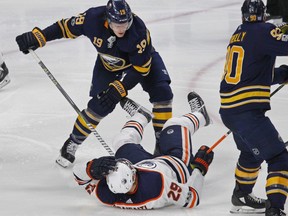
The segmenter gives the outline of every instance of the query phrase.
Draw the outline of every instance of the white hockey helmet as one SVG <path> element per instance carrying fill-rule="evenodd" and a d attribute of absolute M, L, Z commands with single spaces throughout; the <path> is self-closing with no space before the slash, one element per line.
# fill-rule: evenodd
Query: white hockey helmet
<path fill-rule="evenodd" d="M 133 166 L 131 162 L 128 160 L 123 158 L 117 160 L 117 162 L 115 170 L 110 173 L 106 176 L 106 181 L 110 191 L 116 194 L 119 193 L 126 193 L 130 191 L 136 179 L 136 170 Z"/>

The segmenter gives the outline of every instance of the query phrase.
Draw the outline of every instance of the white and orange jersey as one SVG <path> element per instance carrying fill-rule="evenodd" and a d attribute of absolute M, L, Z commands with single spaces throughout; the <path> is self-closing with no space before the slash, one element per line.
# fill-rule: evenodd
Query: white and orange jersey
<path fill-rule="evenodd" d="M 204 178 L 198 169 L 193 170 L 191 177 L 188 170 L 188 169 L 180 159 L 169 156 L 163 156 L 151 159 L 144 160 L 134 165 L 137 170 L 138 186 L 136 191 L 131 194 L 115 194 L 110 191 L 106 183 L 105 179 L 99 181 L 91 180 L 86 173 L 83 173 L 84 167 L 74 166 L 74 176 L 79 185 L 83 185 L 88 193 L 96 198 L 103 204 L 126 209 L 153 209 L 171 205 L 176 205 L 188 208 L 193 208 L 199 204 L 201 192 L 204 180 Z"/>

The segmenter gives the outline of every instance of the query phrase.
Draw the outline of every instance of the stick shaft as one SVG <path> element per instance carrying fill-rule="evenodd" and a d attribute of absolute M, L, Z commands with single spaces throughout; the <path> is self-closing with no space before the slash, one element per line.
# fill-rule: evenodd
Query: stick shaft
<path fill-rule="evenodd" d="M 29 53 L 32 54 L 35 59 L 46 74 L 55 85 L 62 94 L 74 109 L 77 113 L 84 121 L 103 147 L 104 147 L 107 152 L 112 156 L 115 154 L 99 134 L 96 130 L 83 115 L 77 106 L 66 92 L 59 83 L 53 75 L 41 60 L 38 56 L 33 50 L 29 50 Z"/>

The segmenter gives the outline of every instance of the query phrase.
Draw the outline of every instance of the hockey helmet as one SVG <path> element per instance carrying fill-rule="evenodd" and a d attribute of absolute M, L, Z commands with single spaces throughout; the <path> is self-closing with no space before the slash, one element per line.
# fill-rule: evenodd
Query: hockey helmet
<path fill-rule="evenodd" d="M 241 9 L 243 22 L 261 22 L 265 21 L 266 8 L 262 0 L 245 0 L 243 4 Z"/>
<path fill-rule="evenodd" d="M 116 162 L 115 170 L 110 173 L 106 176 L 106 181 L 109 188 L 111 192 L 115 194 L 122 193 L 126 193 L 130 191 L 136 179 L 136 169 L 135 169 L 130 161 L 126 159 L 117 159 L 117 164 Z"/>
<path fill-rule="evenodd" d="M 130 27 L 132 23 L 133 19 L 132 13 L 130 8 L 126 1 L 124 0 L 109 0 L 106 7 L 106 12 L 107 18 L 109 23 L 113 22 L 114 23 L 120 24 L 124 23 L 128 23 L 129 28 Z"/>

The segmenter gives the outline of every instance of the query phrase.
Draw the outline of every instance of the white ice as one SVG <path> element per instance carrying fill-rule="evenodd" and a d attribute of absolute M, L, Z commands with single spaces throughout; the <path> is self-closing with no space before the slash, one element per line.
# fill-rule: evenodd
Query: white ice
<path fill-rule="evenodd" d="M 16 36 L 37 26 L 43 28 L 58 20 L 72 16 L 84 11 L 90 7 L 106 4 L 106 0 L 91 1 L 63 0 L 1 0 L 0 47 L 10 72 L 11 83 L 0 91 L 0 214 L 10 216 L 37 216 L 120 215 L 136 215 L 221 216 L 230 215 L 230 199 L 234 184 L 234 169 L 238 154 L 231 135 L 215 148 L 215 158 L 206 177 L 205 186 L 200 206 L 191 210 L 172 207 L 149 211 L 136 211 L 115 209 L 96 204 L 95 200 L 78 187 L 72 177 L 71 169 L 64 169 L 55 164 L 60 149 L 70 133 L 77 114 L 30 54 L 24 55 L 18 50 L 15 40 Z M 173 108 L 175 116 L 190 112 L 186 97 L 188 92 L 194 90 L 202 96 L 213 120 L 214 124 L 199 131 L 192 137 L 195 151 L 203 144 L 212 145 L 228 130 L 222 124 L 218 114 L 219 104 L 218 88 L 223 70 L 227 43 L 232 33 L 241 21 L 240 12 L 242 1 L 235 0 L 127 0 L 133 11 L 143 18 L 151 32 L 153 43 L 162 56 L 172 79 L 172 86 L 174 93 L 174 101 Z M 60 40 L 48 43 L 45 47 L 36 51 L 41 59 L 79 108 L 81 111 L 86 106 L 94 62 L 97 53 L 85 36 L 74 40 Z M 288 138 L 287 124 L 288 104 L 286 86 L 272 98 L 272 110 L 268 114 L 284 139 Z M 126 113 L 118 106 L 115 111 L 101 122 L 97 130 L 103 139 L 109 144 L 126 120 Z M 92 158 L 107 155 L 107 153 L 92 133 L 78 151 L 76 163 L 86 161 Z M 266 166 L 264 163 L 254 193 L 259 196 L 265 197 Z M 141 88 L 137 87 L 129 92 L 129 96 L 150 109 L 147 94 L 142 94 Z M 143 144 L 148 151 L 152 151 L 154 147 L 154 137 L 151 123 L 146 129 Z M 277 58 L 277 66 L 285 62 L 285 58 Z"/>

